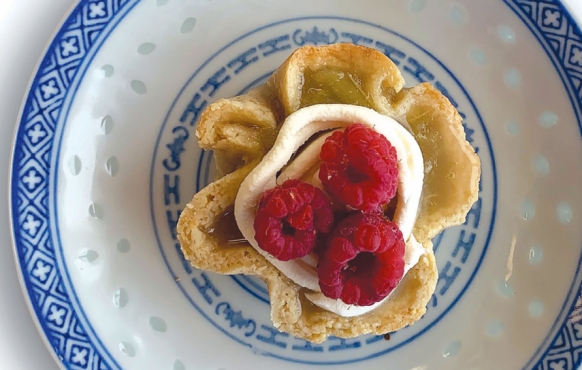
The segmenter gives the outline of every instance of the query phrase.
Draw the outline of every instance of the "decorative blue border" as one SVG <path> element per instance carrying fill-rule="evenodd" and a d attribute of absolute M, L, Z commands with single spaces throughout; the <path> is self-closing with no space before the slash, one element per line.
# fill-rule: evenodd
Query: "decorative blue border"
<path fill-rule="evenodd" d="M 75 92 L 70 86 L 75 86 L 102 43 L 117 25 L 139 0 L 82 0 L 70 13 L 48 47 L 30 87 L 21 115 L 13 150 L 10 190 L 11 221 L 14 245 L 22 279 L 33 312 L 49 346 L 65 368 L 100 370 L 121 368 L 101 342 L 86 317 L 70 282 L 66 268 L 60 252 L 60 245 L 54 245 L 56 222 L 50 211 L 49 199 L 55 195 L 49 185 L 56 165 L 53 155 L 60 129 L 57 125 L 65 100 L 73 96 Z"/>
<path fill-rule="evenodd" d="M 582 33 L 580 28 L 559 0 L 503 0 L 524 23 L 541 44 L 559 74 L 576 114 L 577 123 L 582 136 Z M 549 370 L 559 370 L 578 369 L 582 367 L 582 286 L 575 285 L 581 273 L 582 259 L 582 254 L 578 263 L 578 270 L 574 277 L 561 313 L 556 319 L 552 328 L 530 361 L 522 369 Z M 568 306 L 568 299 L 576 292 L 572 303 Z"/>
<path fill-rule="evenodd" d="M 54 170 L 53 145 L 62 127 L 56 127 L 66 97 L 71 97 L 75 91 L 69 88 L 82 74 L 102 42 L 123 17 L 140 0 L 82 0 L 71 13 L 50 44 L 30 87 L 16 135 L 11 169 L 10 200 L 14 245 L 22 281 L 38 323 L 55 354 L 66 368 L 103 370 L 120 367 L 100 341 L 85 316 L 67 276 L 60 276 L 66 269 L 59 253 L 60 246 L 53 244 L 56 223 L 49 212 L 49 200 L 54 190 L 49 188 L 50 176 Z M 576 56 L 582 51 L 582 33 L 559 0 L 503 0 L 521 18 L 539 40 L 561 77 L 577 116 L 579 128 L 582 134 L 582 60 Z M 569 292 L 578 294 L 566 311 L 538 352 L 539 360 L 524 367 L 539 370 L 572 369 L 582 366 L 582 288 L 573 285 Z"/>

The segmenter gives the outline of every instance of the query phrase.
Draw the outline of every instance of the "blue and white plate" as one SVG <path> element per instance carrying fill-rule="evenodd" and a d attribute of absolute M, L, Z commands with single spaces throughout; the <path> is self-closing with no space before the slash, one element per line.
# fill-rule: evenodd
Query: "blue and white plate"
<path fill-rule="evenodd" d="M 488 1 L 416 0 L 317 1 L 303 0 L 268 2 L 253 0 L 85 0 L 72 10 L 45 53 L 27 94 L 15 140 L 11 182 L 11 212 L 15 248 L 23 285 L 42 335 L 62 366 L 71 369 L 308 369 L 329 365 L 339 368 L 378 369 L 511 369 L 566 370 L 578 368 L 582 361 L 582 191 L 582 33 L 558 0 L 492 0 Z M 240 93 L 263 82 L 297 46 L 352 42 L 377 48 L 393 59 L 410 85 L 428 80 L 449 97 L 463 115 L 467 137 L 481 157 L 483 168 L 481 195 L 463 226 L 447 230 L 434 241 L 441 277 L 425 318 L 410 327 L 392 334 L 391 338 L 368 336 L 347 340 L 334 338 L 315 346 L 275 330 L 270 323 L 267 290 L 259 280 L 242 276 L 222 276 L 191 269 L 180 254 L 174 227 L 183 204 L 213 178 L 212 156 L 199 150 L 193 133 L 201 110 L 211 101 Z"/>

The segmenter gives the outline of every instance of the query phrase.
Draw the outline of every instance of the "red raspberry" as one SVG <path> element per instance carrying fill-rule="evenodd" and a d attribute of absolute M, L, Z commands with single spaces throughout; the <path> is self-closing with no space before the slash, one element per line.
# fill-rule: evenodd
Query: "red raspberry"
<path fill-rule="evenodd" d="M 319 177 L 328 192 L 334 197 L 353 208 L 365 211 L 377 211 L 382 205 L 387 203 L 396 195 L 398 183 L 397 153 L 395 149 L 385 137 L 375 131 L 360 124 L 351 124 L 343 132 L 335 131 L 322 145 L 320 157 L 323 162 L 320 169 Z"/>
<path fill-rule="evenodd" d="M 254 222 L 255 238 L 259 247 L 281 261 L 286 261 L 303 257 L 307 255 L 313 250 L 320 235 L 329 232 L 333 225 L 333 209 L 330 201 L 321 190 L 307 183 L 303 183 L 299 180 L 288 180 L 282 184 L 265 192 L 260 201 Z"/>
<path fill-rule="evenodd" d="M 327 249 L 319 261 L 318 269 L 319 285 L 323 294 L 328 297 L 334 299 L 340 298 L 344 303 L 362 306 L 369 306 L 384 299 L 398 284 L 404 274 L 404 259 L 405 245 L 402 234 L 396 224 L 377 214 L 365 214 L 358 212 L 341 221 L 329 236 L 327 242 Z"/>

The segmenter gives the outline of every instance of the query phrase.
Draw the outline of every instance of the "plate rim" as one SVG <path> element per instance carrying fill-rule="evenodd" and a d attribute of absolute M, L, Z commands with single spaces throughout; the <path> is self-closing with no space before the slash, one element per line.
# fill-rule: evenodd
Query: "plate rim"
<path fill-rule="evenodd" d="M 16 212 L 14 193 L 17 189 L 15 172 L 17 168 L 15 162 L 20 148 L 16 145 L 22 136 L 26 119 L 25 114 L 30 105 L 29 101 L 33 98 L 33 89 L 39 87 L 39 79 L 42 75 L 42 67 L 58 47 L 58 42 L 62 40 L 62 35 L 67 32 L 66 26 L 75 16 L 82 15 L 89 5 L 100 0 L 79 0 L 71 4 L 59 21 L 39 56 L 29 80 L 23 96 L 12 137 L 9 159 L 8 180 L 8 204 L 10 236 L 13 255 L 21 291 L 23 295 L 30 316 L 43 343 L 58 367 L 62 369 L 71 369 L 70 362 L 66 355 L 66 348 L 63 352 L 50 342 L 49 334 L 50 330 L 46 328 L 46 320 L 40 316 L 36 309 L 32 296 L 33 292 L 29 286 L 30 282 L 25 279 L 29 274 L 22 263 L 17 241 L 17 223 L 14 216 Z M 116 4 L 118 10 L 109 16 L 107 23 L 103 23 L 98 36 L 115 20 L 119 12 L 126 10 L 126 13 L 143 0 L 104 0 L 106 5 Z M 106 355 L 113 363 L 113 367 L 106 363 L 106 368 L 122 369 L 105 346 L 100 345 Z M 79 63 L 75 68 L 81 66 L 91 52 L 90 46 L 82 56 Z M 67 88 L 64 95 L 59 104 L 59 115 L 69 91 Z M 71 293 L 77 298 L 73 288 L 71 292 L 64 292 L 68 295 Z M 55 253 L 54 258 L 56 267 L 58 257 Z M 85 314 L 82 310 L 81 314 L 86 321 Z M 88 343 L 95 349 L 93 342 Z M 93 366 L 94 370 L 102 367 Z M 48 172 L 47 179 L 52 175 Z M 45 209 L 50 210 L 48 204 Z M 93 336 L 100 341 L 97 335 Z M 53 133 L 58 130 L 56 126 Z M 99 357 L 99 352 L 94 356 Z M 46 183 L 48 189 L 50 183 Z M 51 142 L 55 139 L 51 138 Z"/>
<path fill-rule="evenodd" d="M 29 78 L 21 101 L 12 135 L 10 141 L 11 149 L 9 155 L 9 163 L 7 184 L 9 236 L 13 258 L 17 273 L 17 277 L 20 289 L 23 296 L 28 313 L 43 344 L 57 366 L 61 369 L 66 370 L 65 363 L 63 359 L 50 343 L 48 336 L 42 324 L 42 320 L 36 313 L 25 278 L 24 267 L 21 263 L 17 247 L 16 233 L 14 215 L 14 207 L 12 199 L 13 195 L 14 175 L 15 168 L 13 164 L 16 157 L 16 145 L 28 99 L 40 71 L 40 68 L 47 55 L 53 47 L 56 39 L 73 13 L 74 13 L 84 0 L 80 0 L 70 5 L 57 23 L 50 36 L 48 41 L 41 51 L 33 68 L 33 72 Z"/>

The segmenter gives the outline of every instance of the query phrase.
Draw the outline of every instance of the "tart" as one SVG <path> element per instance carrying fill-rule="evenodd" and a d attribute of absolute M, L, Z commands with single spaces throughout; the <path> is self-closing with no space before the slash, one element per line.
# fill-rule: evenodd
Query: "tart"
<path fill-rule="evenodd" d="M 447 227 L 461 224 L 478 196 L 481 162 L 466 139 L 459 114 L 446 97 L 427 82 L 405 89 L 402 74 L 393 62 L 377 50 L 351 44 L 337 44 L 323 47 L 303 47 L 294 51 L 263 85 L 241 96 L 216 101 L 205 109 L 196 128 L 199 145 L 206 150 L 213 150 L 219 175 L 217 179 L 195 195 L 182 211 L 177 228 L 183 254 L 193 267 L 222 274 L 254 274 L 266 282 L 269 292 L 272 322 L 277 329 L 318 344 L 330 336 L 348 338 L 366 334 L 389 334 L 421 319 L 435 289 L 438 275 L 431 239 Z M 364 187 L 362 177 L 352 177 L 352 164 L 361 162 L 348 156 L 367 158 L 371 178 L 380 179 Z M 373 230 L 375 237 L 366 237 L 371 246 L 359 246 L 361 230 Z M 338 257 L 341 242 L 354 248 L 350 256 Z M 303 203 L 290 205 L 289 195 L 299 194 Z M 364 270 L 376 271 L 386 279 L 380 281 Z M 347 288 L 355 280 L 362 286 Z M 335 162 L 334 155 L 345 162 Z"/>

